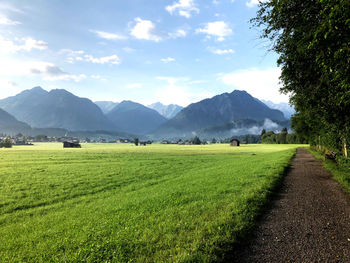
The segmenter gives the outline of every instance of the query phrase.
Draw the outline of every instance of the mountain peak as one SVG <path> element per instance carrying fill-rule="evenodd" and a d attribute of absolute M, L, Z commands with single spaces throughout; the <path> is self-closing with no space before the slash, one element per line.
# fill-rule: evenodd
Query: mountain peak
<path fill-rule="evenodd" d="M 44 89 L 39 86 L 36 86 L 31 89 L 29 90 L 34 91 L 46 91 Z"/>
<path fill-rule="evenodd" d="M 157 128 L 167 120 L 158 113 L 158 112 L 143 105 L 129 100 L 124 100 L 119 104 L 112 109 L 106 116 L 117 126 L 119 131 L 127 131 L 131 133 L 138 134 L 144 134 L 153 130 Z"/>
<path fill-rule="evenodd" d="M 169 119 L 173 118 L 173 117 L 184 108 L 180 106 L 175 104 L 173 104 L 165 105 L 160 102 L 157 102 L 150 105 L 148 105 L 148 107 L 155 110 L 160 114 L 166 118 Z"/>
<path fill-rule="evenodd" d="M 68 91 L 64 89 L 53 89 L 48 93 L 52 94 L 65 95 L 69 95 L 76 96 L 74 95 Z"/>
<path fill-rule="evenodd" d="M 271 109 L 245 91 L 235 90 L 230 93 L 224 93 L 192 104 L 182 110 L 172 119 L 167 122 L 164 126 L 160 128 L 160 132 L 186 131 L 194 131 L 212 126 L 217 126 L 239 120 L 248 119 L 256 121 L 261 121 L 268 119 L 279 121 L 285 120 L 282 111 Z"/>
<path fill-rule="evenodd" d="M 39 86 L 35 86 L 37 87 L 33 87 L 32 89 L 22 91 L 20 94 L 47 94 L 48 92 Z"/>
<path fill-rule="evenodd" d="M 90 100 L 78 97 L 63 89 L 55 89 L 48 92 L 40 87 L 36 87 L 30 90 L 26 90 L 15 96 L 0 100 L 0 107 L 1 107 L 20 121 L 23 121 L 36 128 L 62 128 L 74 131 L 81 130 L 88 130 L 92 131 L 97 130 L 110 130 L 114 129 L 114 125 L 105 117 L 100 109 Z"/>

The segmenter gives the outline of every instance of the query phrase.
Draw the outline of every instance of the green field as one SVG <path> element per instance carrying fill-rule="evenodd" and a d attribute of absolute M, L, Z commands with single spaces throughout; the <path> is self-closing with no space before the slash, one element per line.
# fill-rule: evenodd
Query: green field
<path fill-rule="evenodd" d="M 7 262 L 200 262 L 217 261 L 227 252 L 232 244 L 245 235 L 253 225 L 257 212 L 264 205 L 272 187 L 277 183 L 298 146 L 294 145 L 244 145 L 240 147 L 231 147 L 227 145 L 182 146 L 174 145 L 154 145 L 143 147 L 131 145 L 103 144 L 83 144 L 81 149 L 63 149 L 61 144 L 51 143 L 43 143 L 32 146 L 16 146 L 11 149 L 0 149 L 0 262 Z"/>

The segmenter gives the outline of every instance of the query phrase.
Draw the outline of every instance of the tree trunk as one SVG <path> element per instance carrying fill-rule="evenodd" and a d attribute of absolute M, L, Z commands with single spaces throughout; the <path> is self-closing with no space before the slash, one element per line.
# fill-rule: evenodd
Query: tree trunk
<path fill-rule="evenodd" d="M 346 137 L 343 137 L 343 150 L 345 158 L 348 158 L 347 147 Z"/>
<path fill-rule="evenodd" d="M 321 150 L 321 143 L 320 134 L 318 137 L 318 149 Z"/>

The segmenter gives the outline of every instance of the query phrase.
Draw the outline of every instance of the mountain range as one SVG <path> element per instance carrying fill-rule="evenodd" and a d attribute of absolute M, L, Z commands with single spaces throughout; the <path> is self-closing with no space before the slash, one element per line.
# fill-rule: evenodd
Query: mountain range
<path fill-rule="evenodd" d="M 165 105 L 159 102 L 157 102 L 150 105 L 148 105 L 148 107 L 155 110 L 160 114 L 165 117 L 165 118 L 170 119 L 176 116 L 177 113 L 183 109 L 184 108 L 180 106 L 175 104 Z"/>
<path fill-rule="evenodd" d="M 0 100 L 0 107 L 21 121 L 25 122 L 33 127 L 40 128 L 61 128 L 73 131 L 104 130 L 115 130 L 115 126 L 107 118 L 102 112 L 100 108 L 90 100 L 85 98 L 80 98 L 62 89 L 55 89 L 48 92 L 40 87 L 34 87 L 36 88 L 24 91 L 15 96 Z"/>
<path fill-rule="evenodd" d="M 207 136 L 213 134 L 225 136 L 231 134 L 248 132 L 259 133 L 267 119 L 273 121 L 276 129 L 291 125 L 285 121 L 285 117 L 281 111 L 273 109 L 244 91 L 235 90 L 231 93 L 225 93 L 191 104 L 184 108 L 174 104 L 166 105 L 155 103 L 147 107 L 141 104 L 130 101 L 124 101 L 120 103 L 104 101 L 99 101 L 95 103 L 88 99 L 78 97 L 66 90 L 58 89 L 47 91 L 39 87 L 24 91 L 14 96 L 0 100 L 0 108 L 4 109 L 0 113 L 0 132 L 5 131 L 5 126 L 21 127 L 21 129 L 31 129 L 31 133 L 47 131 L 56 134 L 61 134 L 68 131 L 78 134 L 97 135 L 106 134 L 111 137 L 118 134 L 128 137 L 137 136 L 154 139 L 167 138 L 191 137 L 195 134 L 201 134 Z"/>
<path fill-rule="evenodd" d="M 109 120 L 117 127 L 117 130 L 137 134 L 145 134 L 152 131 L 159 126 L 167 121 L 167 119 L 154 110 L 144 106 L 144 105 L 130 101 L 122 101 L 110 111 L 106 115 Z"/>
<path fill-rule="evenodd" d="M 245 91 L 234 90 L 232 93 L 225 93 L 215 96 L 212 98 L 203 100 L 199 102 L 191 104 L 187 107 L 183 109 L 173 118 L 167 122 L 154 132 L 155 137 L 156 136 L 164 137 L 166 134 L 170 136 L 176 136 L 176 134 L 181 134 L 186 137 L 187 135 L 208 127 L 224 125 L 224 124 L 239 120 L 248 119 L 256 121 L 262 121 L 266 119 L 281 121 L 285 120 L 283 113 L 281 111 L 272 109 L 257 99 L 253 97 Z"/>
<path fill-rule="evenodd" d="M 290 119 L 293 114 L 295 113 L 295 109 L 287 103 L 283 102 L 279 103 L 275 103 L 271 101 L 262 100 L 262 102 L 266 104 L 266 105 L 272 109 L 276 109 L 282 111 L 285 117 L 285 118 Z"/>
<path fill-rule="evenodd" d="M 104 114 L 106 114 L 112 110 L 113 108 L 119 104 L 118 102 L 106 101 L 95 101 L 94 103 L 101 109 Z"/>

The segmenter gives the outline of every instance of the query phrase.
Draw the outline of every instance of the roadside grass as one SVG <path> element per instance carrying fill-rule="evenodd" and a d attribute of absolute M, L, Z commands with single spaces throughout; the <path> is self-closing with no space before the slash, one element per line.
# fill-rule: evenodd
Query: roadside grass
<path fill-rule="evenodd" d="M 7 262 L 174 262 L 203 262 L 218 261 L 225 256 L 231 245 L 240 240 L 254 227 L 256 218 L 266 204 L 273 188 L 278 183 L 296 150 L 299 145 L 244 145 L 240 147 L 231 147 L 227 145 L 182 146 L 174 145 L 153 145 L 145 147 L 121 144 L 83 144 L 81 149 L 63 149 L 61 144 L 53 143 L 40 143 L 33 146 L 16 146 L 11 149 L 0 149 L 0 262 Z"/>
<path fill-rule="evenodd" d="M 309 148 L 306 149 L 313 154 L 316 158 L 322 160 L 322 165 L 329 171 L 330 171 L 334 179 L 340 183 L 343 187 L 345 192 L 350 193 L 350 165 L 349 163 L 341 165 L 334 161 L 329 160 L 325 160 L 324 155 L 317 151 L 309 147 Z"/>

